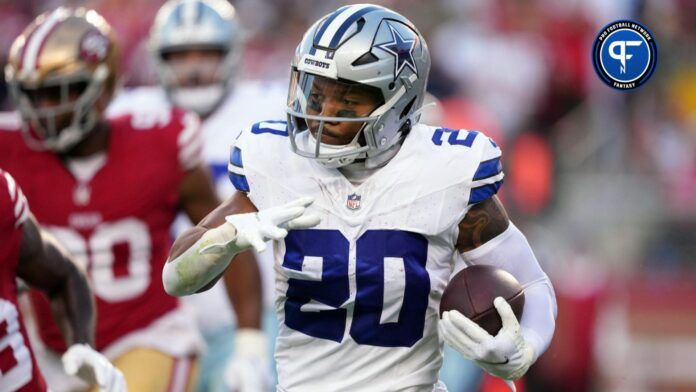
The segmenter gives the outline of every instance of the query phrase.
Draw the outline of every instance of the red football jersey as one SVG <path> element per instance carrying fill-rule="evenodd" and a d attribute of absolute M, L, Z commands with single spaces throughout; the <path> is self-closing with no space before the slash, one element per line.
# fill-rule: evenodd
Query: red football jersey
<path fill-rule="evenodd" d="M 22 226 L 29 212 L 26 200 L 20 189 L 9 174 L 0 169 L 0 239 L 0 306 L 0 391 L 17 391 L 28 392 L 43 391 L 47 389 L 32 352 L 17 304 L 17 288 L 16 281 L 20 244 L 22 236 Z"/>
<path fill-rule="evenodd" d="M 79 181 L 57 154 L 47 151 L 34 151 L 26 146 L 19 130 L 0 131 L 0 166 L 7 168 L 22 187 L 38 221 L 52 232 L 85 268 L 96 298 L 97 311 L 96 348 L 100 351 L 126 334 L 143 329 L 162 316 L 179 307 L 179 300 L 167 295 L 163 288 L 161 273 L 172 242 L 170 228 L 178 209 L 179 188 L 187 170 L 199 163 L 202 143 L 198 118 L 194 115 L 174 109 L 170 111 L 120 116 L 109 120 L 109 139 L 105 162 L 91 179 Z M 51 349 L 60 352 L 65 350 L 63 339 L 51 316 L 49 303 L 41 293 L 33 292 L 32 297 L 42 340 Z"/>

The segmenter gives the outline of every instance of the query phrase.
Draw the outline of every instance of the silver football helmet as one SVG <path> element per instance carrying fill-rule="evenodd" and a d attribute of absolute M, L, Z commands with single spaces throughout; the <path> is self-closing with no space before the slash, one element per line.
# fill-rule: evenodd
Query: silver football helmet
<path fill-rule="evenodd" d="M 296 50 L 292 63 L 292 73 L 287 105 L 288 125 L 291 147 L 299 155 L 316 159 L 325 166 L 334 168 L 347 165 L 358 159 L 365 159 L 366 167 L 376 167 L 384 164 L 397 152 L 402 140 L 419 117 L 425 93 L 430 66 L 430 56 L 424 38 L 410 21 L 401 15 L 384 7 L 368 4 L 345 6 L 325 16 L 308 29 Z M 315 103 L 317 84 L 331 82 L 344 93 L 354 87 L 379 94 L 377 107 L 366 115 L 343 110 L 328 116 Z M 340 145 L 324 143 L 322 137 L 327 123 L 335 124 L 339 122 L 359 122 L 363 124 L 351 143 Z"/>
<path fill-rule="evenodd" d="M 195 112 L 201 115 L 209 114 L 228 96 L 233 86 L 233 80 L 239 65 L 243 48 L 243 38 L 234 7 L 225 0 L 169 0 L 159 10 L 150 33 L 149 48 L 153 55 L 158 78 L 165 90 L 170 101 L 175 105 Z M 169 54 L 193 49 L 206 50 L 217 50 L 223 53 L 222 61 L 211 64 L 196 64 L 183 72 L 195 72 L 214 75 L 214 81 L 209 84 L 193 86 L 183 86 L 178 82 L 177 71 L 165 58 Z"/>

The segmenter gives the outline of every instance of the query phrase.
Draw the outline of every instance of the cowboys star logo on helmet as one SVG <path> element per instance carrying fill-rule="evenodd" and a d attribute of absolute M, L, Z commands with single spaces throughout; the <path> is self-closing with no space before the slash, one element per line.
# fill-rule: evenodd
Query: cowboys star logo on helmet
<path fill-rule="evenodd" d="M 413 50 L 417 42 L 417 36 L 411 39 L 408 39 L 402 36 L 399 32 L 392 24 L 387 22 L 387 26 L 388 26 L 392 36 L 392 41 L 383 43 L 375 46 L 390 53 L 395 56 L 394 75 L 394 79 L 396 79 L 403 69 L 404 67 L 408 66 L 414 73 L 418 73 L 415 65 L 415 61 L 413 58 Z"/>
<path fill-rule="evenodd" d="M 288 129 L 291 148 L 299 155 L 315 159 L 324 166 L 333 168 L 345 166 L 357 160 L 365 160 L 367 167 L 376 167 L 384 164 L 395 155 L 402 140 L 420 116 L 430 64 L 428 48 L 415 26 L 406 18 L 385 8 L 369 4 L 358 4 L 340 8 L 316 22 L 305 34 L 295 53 L 292 63 L 292 76 L 288 98 Z M 377 106 L 366 114 L 343 110 L 335 113 L 324 113 L 318 109 L 316 91 L 328 89 L 346 95 L 355 93 L 368 98 Z M 360 130 L 348 144 L 331 144 L 322 142 L 322 136 L 332 132 L 326 128 L 329 123 L 360 123 Z"/>

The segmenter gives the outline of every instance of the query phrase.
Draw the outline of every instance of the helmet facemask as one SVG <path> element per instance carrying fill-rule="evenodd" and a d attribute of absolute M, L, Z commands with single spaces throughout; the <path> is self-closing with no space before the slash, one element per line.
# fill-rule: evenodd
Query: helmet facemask
<path fill-rule="evenodd" d="M 149 48 L 153 58 L 159 82 L 165 89 L 167 97 L 172 104 L 195 112 L 201 116 L 208 116 L 217 109 L 231 93 L 242 57 L 244 36 L 233 6 L 225 0 L 169 0 L 159 9 L 150 33 Z"/>
<path fill-rule="evenodd" d="M 109 76 L 108 65 L 100 64 L 91 75 L 75 76 L 71 78 L 60 77 L 44 81 L 37 88 L 26 86 L 8 74 L 8 78 L 11 93 L 16 103 L 17 108 L 23 119 L 22 130 L 29 147 L 40 150 L 51 150 L 57 152 L 63 152 L 67 151 L 81 141 L 96 125 L 100 115 L 94 108 L 96 102 L 105 90 L 105 85 Z M 38 103 L 46 97 L 57 104 L 48 106 Z"/>
<path fill-rule="evenodd" d="M 185 48 L 183 47 L 160 52 L 156 64 L 160 81 L 164 87 L 169 98 L 174 105 L 193 111 L 200 115 L 205 116 L 214 111 L 231 92 L 231 88 L 234 84 L 233 79 L 236 73 L 240 57 L 239 51 L 235 52 L 222 48 L 210 47 L 212 48 L 198 47 Z M 177 55 L 188 51 L 199 51 L 207 54 L 193 62 L 181 59 Z M 201 77 L 210 81 L 200 82 Z M 217 58 L 213 58 L 212 53 L 217 54 Z M 193 80 L 191 84 L 186 79 Z"/>
<path fill-rule="evenodd" d="M 305 72 L 293 71 L 288 96 L 288 125 L 291 147 L 296 154 L 315 159 L 326 167 L 335 168 L 347 165 L 358 159 L 366 159 L 368 150 L 372 150 L 373 138 L 367 137 L 367 133 L 380 116 L 373 116 L 375 109 L 383 105 L 384 101 L 379 90 L 370 86 L 335 80 Z"/>
<path fill-rule="evenodd" d="M 365 168 L 374 168 L 383 166 L 397 154 L 406 135 L 419 119 L 430 66 L 429 52 L 422 36 L 406 18 L 386 8 L 370 4 L 356 4 L 342 7 L 320 19 L 308 29 L 297 48 L 291 64 L 293 74 L 289 94 L 288 111 L 288 126 L 293 152 L 319 160 L 326 165 L 329 160 L 334 167 L 344 165 L 357 159 L 363 160 Z M 380 99 L 370 112 L 354 116 L 349 120 L 362 122 L 359 138 L 339 151 L 325 152 L 323 140 L 319 147 L 310 142 L 311 151 L 303 151 L 297 141 L 303 130 L 308 128 L 308 120 L 318 120 L 324 129 L 331 126 L 330 122 L 349 121 L 334 114 L 332 119 L 322 118 L 312 118 L 309 110 L 307 89 L 311 75 L 319 75 L 329 80 L 374 89 Z"/>

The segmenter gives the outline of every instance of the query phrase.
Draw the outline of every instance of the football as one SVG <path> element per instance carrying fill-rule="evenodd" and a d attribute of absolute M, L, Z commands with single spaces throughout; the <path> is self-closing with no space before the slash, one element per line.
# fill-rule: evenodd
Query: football
<path fill-rule="evenodd" d="M 493 304 L 494 299 L 499 296 L 505 298 L 520 321 L 525 300 L 523 288 L 513 275 L 502 269 L 487 265 L 474 265 L 464 269 L 452 277 L 445 290 L 441 299 L 439 311 L 441 318 L 443 312 L 450 310 L 457 310 L 464 315 L 478 324 L 490 334 L 495 336 L 502 327 L 502 320 Z"/>

